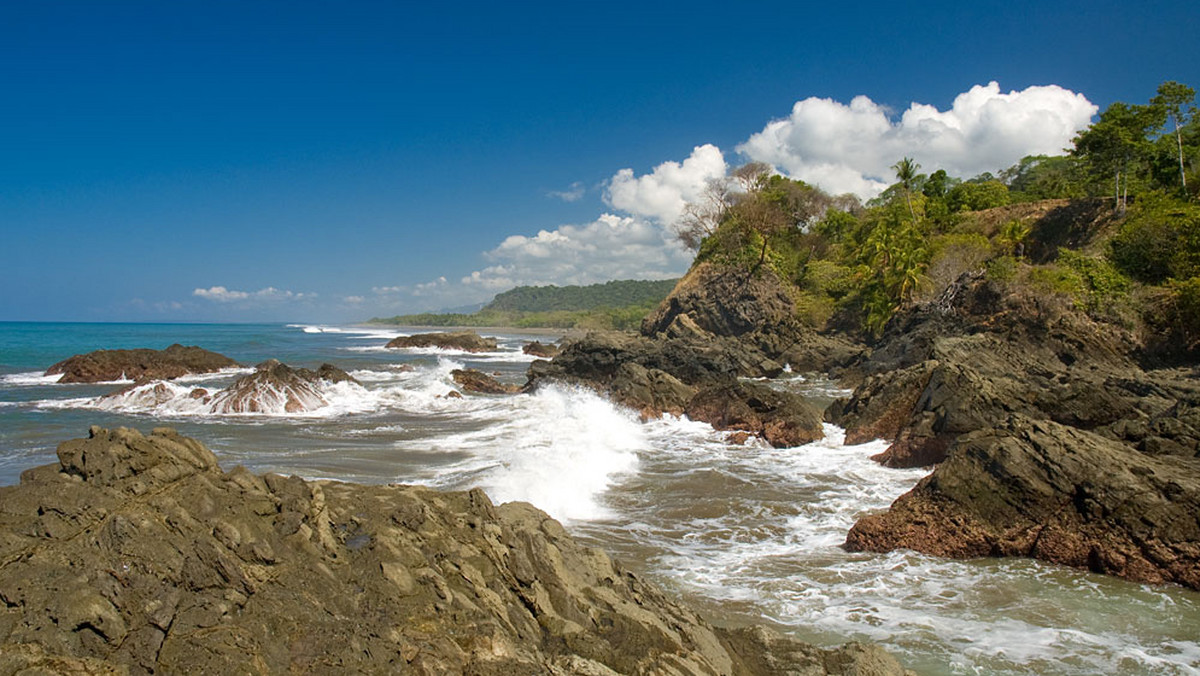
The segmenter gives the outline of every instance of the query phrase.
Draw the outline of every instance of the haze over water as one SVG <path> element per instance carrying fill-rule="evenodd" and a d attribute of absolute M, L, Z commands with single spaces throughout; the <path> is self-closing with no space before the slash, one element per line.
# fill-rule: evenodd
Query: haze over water
<path fill-rule="evenodd" d="M 1174 587 L 1155 588 L 1025 560 L 949 561 L 912 553 L 852 554 L 840 549 L 846 532 L 860 515 L 884 509 L 925 475 L 925 470 L 889 470 L 868 459 L 886 446 L 881 442 L 844 447 L 840 428 L 826 426 L 827 439 L 796 449 L 774 449 L 761 444 L 734 445 L 706 424 L 669 418 L 645 423 L 590 392 L 554 386 L 530 395 L 451 397 L 453 368 L 475 367 L 518 384 L 531 360 L 519 348 L 538 336 L 482 331 L 499 339 L 500 351 L 481 355 L 431 350 L 387 350 L 383 343 L 405 331 L 374 328 L 290 325 L 0 324 L 0 484 L 14 484 L 26 468 L 53 461 L 58 442 L 85 435 L 89 425 L 138 427 L 172 426 L 212 447 L 226 469 L 240 463 L 254 470 L 367 483 L 415 483 L 455 490 L 481 485 L 495 501 L 527 500 L 564 522 L 568 530 L 687 599 L 717 623 L 764 622 L 825 646 L 853 639 L 878 641 L 921 674 L 1200 674 L 1200 594 Z M 165 347 L 175 341 L 227 354 L 248 367 L 269 358 L 311 368 L 328 361 L 348 371 L 363 384 L 326 391 L 331 406 L 308 414 L 211 415 L 186 395 L 195 387 L 218 389 L 241 375 L 235 371 L 178 383 L 166 401 L 131 394 L 120 399 L 99 399 L 120 385 L 60 385 L 39 374 L 50 364 L 75 354 L 103 348 Z M 840 393 L 828 383 L 794 374 L 775 385 L 800 390 L 821 406 Z"/>

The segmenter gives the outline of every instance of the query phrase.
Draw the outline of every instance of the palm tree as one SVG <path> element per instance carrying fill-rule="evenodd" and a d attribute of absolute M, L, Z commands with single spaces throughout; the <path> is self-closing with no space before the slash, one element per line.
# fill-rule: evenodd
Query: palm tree
<path fill-rule="evenodd" d="M 905 157 L 891 167 L 896 173 L 897 178 L 903 186 L 907 203 L 914 222 L 918 221 L 911 200 L 911 191 L 917 175 L 917 171 L 921 165 L 915 163 L 911 158 Z"/>

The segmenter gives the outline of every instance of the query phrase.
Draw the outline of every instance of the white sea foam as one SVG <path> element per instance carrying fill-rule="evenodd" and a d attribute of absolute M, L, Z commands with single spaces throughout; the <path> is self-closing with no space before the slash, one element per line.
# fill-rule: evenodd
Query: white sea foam
<path fill-rule="evenodd" d="M 11 386 L 37 386 L 53 384 L 57 383 L 62 376 L 61 374 L 51 375 L 45 375 L 40 371 L 30 372 L 0 375 L 0 384 Z"/>
<path fill-rule="evenodd" d="M 481 485 L 496 502 L 527 501 L 560 520 L 596 520 L 614 516 L 603 500 L 606 492 L 620 477 L 636 471 L 639 451 L 647 445 L 645 431 L 634 415 L 589 391 L 562 386 L 549 386 L 532 395 L 519 395 L 502 399 L 481 399 L 493 403 L 490 413 L 496 417 L 494 423 L 476 431 L 457 434 L 432 442 L 433 450 L 468 451 L 473 457 L 451 468 L 438 484 L 459 487 Z M 422 439 L 420 445 L 428 449 L 431 441 Z"/>

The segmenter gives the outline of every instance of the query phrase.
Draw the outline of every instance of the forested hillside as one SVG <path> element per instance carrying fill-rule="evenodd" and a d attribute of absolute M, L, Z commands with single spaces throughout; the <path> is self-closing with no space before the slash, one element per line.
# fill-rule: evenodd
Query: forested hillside
<path fill-rule="evenodd" d="M 425 313 L 373 319 L 369 323 L 412 326 L 497 326 L 521 328 L 535 328 L 636 329 L 645 315 L 667 296 L 678 280 L 651 281 L 623 280 L 585 286 L 558 286 L 519 287 L 497 295 L 490 304 L 475 313 Z"/>

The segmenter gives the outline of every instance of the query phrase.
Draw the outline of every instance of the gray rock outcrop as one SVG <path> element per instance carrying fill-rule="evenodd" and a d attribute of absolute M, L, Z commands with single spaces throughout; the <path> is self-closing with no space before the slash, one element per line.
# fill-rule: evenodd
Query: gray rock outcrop
<path fill-rule="evenodd" d="M 553 520 L 526 503 L 496 506 L 480 491 L 444 493 L 424 488 L 352 485 L 272 475 L 256 476 L 239 467 L 224 473 L 207 447 L 165 428 L 145 436 L 133 430 L 92 428 L 89 437 L 60 444 L 58 463 L 25 471 L 19 485 L 0 489 L 0 666 L 7 673 L 164 673 L 667 674 L 849 674 L 882 676 L 905 673 L 894 659 L 876 647 L 853 644 L 834 650 L 819 649 L 759 628 L 730 630 L 714 627 L 596 549 L 580 546 Z"/>

